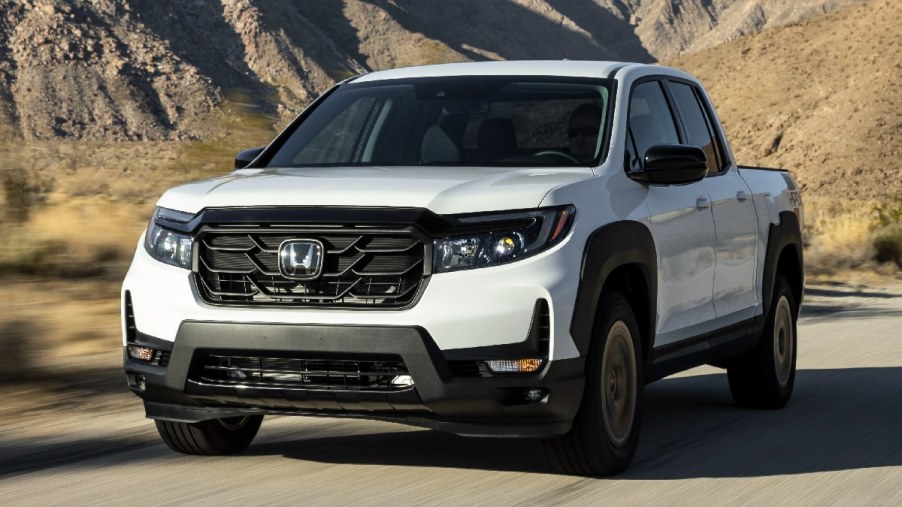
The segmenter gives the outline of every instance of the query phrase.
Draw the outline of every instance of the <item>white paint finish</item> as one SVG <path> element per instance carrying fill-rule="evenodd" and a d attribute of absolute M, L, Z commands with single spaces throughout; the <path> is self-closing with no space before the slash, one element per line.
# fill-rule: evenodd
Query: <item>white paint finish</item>
<path fill-rule="evenodd" d="M 789 200 L 787 184 L 783 174 L 779 172 L 749 169 L 739 169 L 738 173 L 749 188 L 753 196 L 758 220 L 758 266 L 755 285 L 758 301 L 763 301 L 762 289 L 763 285 L 763 269 L 766 256 L 768 236 L 771 223 L 777 226 L 780 222 L 779 215 L 780 210 L 793 210 L 792 205 Z"/>
<path fill-rule="evenodd" d="M 198 306 L 198 301 L 191 289 L 190 272 L 155 260 L 146 252 L 143 246 L 139 246 L 124 280 L 122 289 L 123 299 L 125 291 L 130 291 L 136 324 L 139 331 L 164 340 L 173 341 L 181 321 L 189 318 Z M 123 345 L 125 342 L 125 334 L 123 334 Z M 228 320 L 226 317 L 219 320 Z"/>
<path fill-rule="evenodd" d="M 755 289 L 755 278 L 758 261 L 758 224 L 751 192 L 746 184 L 739 176 L 733 166 L 724 174 L 705 178 L 704 185 L 710 195 L 715 226 L 716 245 L 715 250 L 715 271 L 713 296 L 716 315 L 722 317 L 756 307 L 758 300 Z M 738 195 L 744 196 L 741 201 Z"/>
<path fill-rule="evenodd" d="M 715 312 L 712 296 L 715 268 L 715 244 L 714 221 L 710 206 L 701 210 L 696 205 L 699 198 L 710 199 L 702 181 L 686 185 L 664 186 L 648 186 L 645 201 L 650 213 L 649 222 L 658 257 L 658 286 L 656 330 L 659 336 L 655 340 L 655 346 L 667 344 L 661 339 L 668 334 L 715 319 Z"/>
<path fill-rule="evenodd" d="M 373 72 L 362 76 L 352 82 L 356 83 L 411 78 L 465 76 L 499 76 L 503 75 L 520 76 L 547 76 L 607 78 L 611 70 L 624 64 L 617 62 L 561 60 L 551 60 L 549 61 L 503 61 L 455 63 L 410 67 Z"/>
<path fill-rule="evenodd" d="M 441 214 L 535 208 L 551 188 L 592 177 L 593 171 L 588 168 L 543 168 L 477 167 L 350 167 L 346 168 L 280 168 L 233 175 L 190 183 L 169 190 L 157 201 L 159 206 L 192 213 L 212 207 L 292 206 L 421 207 Z"/>
<path fill-rule="evenodd" d="M 409 326 L 420 326 L 427 330 L 441 350 L 523 342 L 526 338 L 536 300 L 545 297 L 549 302 L 552 315 L 552 359 L 577 357 L 578 353 L 569 331 L 578 284 L 578 269 L 583 241 L 575 241 L 572 236 L 549 251 L 523 261 L 495 267 L 432 275 L 419 302 L 410 309 L 398 311 L 320 309 L 314 308 L 242 308 L 209 306 L 200 301 L 192 291 L 188 271 L 154 261 L 141 247 L 137 252 L 122 288 L 131 292 L 137 328 L 142 332 L 164 340 L 174 341 L 180 324 L 185 320 L 222 321 L 250 323 Z"/>

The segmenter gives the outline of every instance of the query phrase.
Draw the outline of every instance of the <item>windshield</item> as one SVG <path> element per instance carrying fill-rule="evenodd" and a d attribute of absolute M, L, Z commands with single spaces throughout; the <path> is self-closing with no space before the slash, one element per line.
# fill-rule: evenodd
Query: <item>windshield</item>
<path fill-rule="evenodd" d="M 407 79 L 343 85 L 324 100 L 298 124 L 269 160 L 269 167 L 395 165 L 414 166 L 437 165 L 452 166 L 594 166 L 600 161 L 608 116 L 609 80 L 555 77 L 469 76 L 465 77 Z"/>

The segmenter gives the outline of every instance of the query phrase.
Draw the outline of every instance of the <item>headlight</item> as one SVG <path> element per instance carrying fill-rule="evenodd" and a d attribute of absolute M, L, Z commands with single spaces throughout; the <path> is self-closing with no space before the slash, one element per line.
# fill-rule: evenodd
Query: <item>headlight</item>
<path fill-rule="evenodd" d="M 468 217 L 460 219 L 462 225 L 478 226 L 483 223 L 487 226 L 493 222 L 517 225 L 499 225 L 497 229 L 463 236 L 441 238 L 434 241 L 434 272 L 438 273 L 458 270 L 492 266 L 516 261 L 536 254 L 547 249 L 561 241 L 568 233 L 575 214 L 575 209 L 572 205 L 564 208 L 547 209 L 491 216 Z"/>
<path fill-rule="evenodd" d="M 157 223 L 159 219 L 177 224 L 189 222 L 194 215 L 163 208 L 156 208 L 147 230 L 144 244 L 147 251 L 153 258 L 164 263 L 191 270 L 192 258 L 192 246 L 193 240 L 191 236 L 162 227 Z"/>

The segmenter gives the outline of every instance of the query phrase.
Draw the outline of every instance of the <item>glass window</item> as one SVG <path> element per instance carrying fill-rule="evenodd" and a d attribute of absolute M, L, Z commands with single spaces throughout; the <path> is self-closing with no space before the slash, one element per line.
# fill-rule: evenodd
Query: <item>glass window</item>
<path fill-rule="evenodd" d="M 683 83 L 668 82 L 669 88 L 680 113 L 687 136 L 687 143 L 700 148 L 705 152 L 707 158 L 708 174 L 720 172 L 719 158 L 708 122 L 692 86 Z"/>
<path fill-rule="evenodd" d="M 310 139 L 305 149 L 299 152 L 294 158 L 293 162 L 297 164 L 305 164 L 328 163 L 332 158 L 343 159 L 350 159 L 356 146 L 358 140 L 354 133 L 359 132 L 367 117 L 372 111 L 375 101 L 374 97 L 361 97 L 353 101 L 319 132 Z M 388 107 L 381 108 L 387 112 Z"/>
<path fill-rule="evenodd" d="M 679 140 L 675 124 L 660 83 L 657 80 L 638 84 L 634 89 L 630 99 L 629 126 L 639 157 L 643 159 L 649 147 L 659 144 L 678 144 Z"/>
<path fill-rule="evenodd" d="M 572 166 L 597 164 L 601 155 L 608 109 L 609 81 L 596 79 L 480 76 L 473 77 L 424 78 L 344 85 L 327 98 L 300 123 L 270 160 L 268 166 L 452 165 L 511 166 Z"/>

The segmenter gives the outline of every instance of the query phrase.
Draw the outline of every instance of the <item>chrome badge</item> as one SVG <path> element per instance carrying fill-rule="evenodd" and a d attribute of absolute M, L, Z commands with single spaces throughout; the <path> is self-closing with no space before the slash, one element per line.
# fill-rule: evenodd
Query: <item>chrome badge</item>
<path fill-rule="evenodd" d="M 294 280 L 311 280 L 319 277 L 322 271 L 324 247 L 320 241 L 304 239 L 300 240 L 286 240 L 279 246 L 279 270 L 284 277 Z"/>

